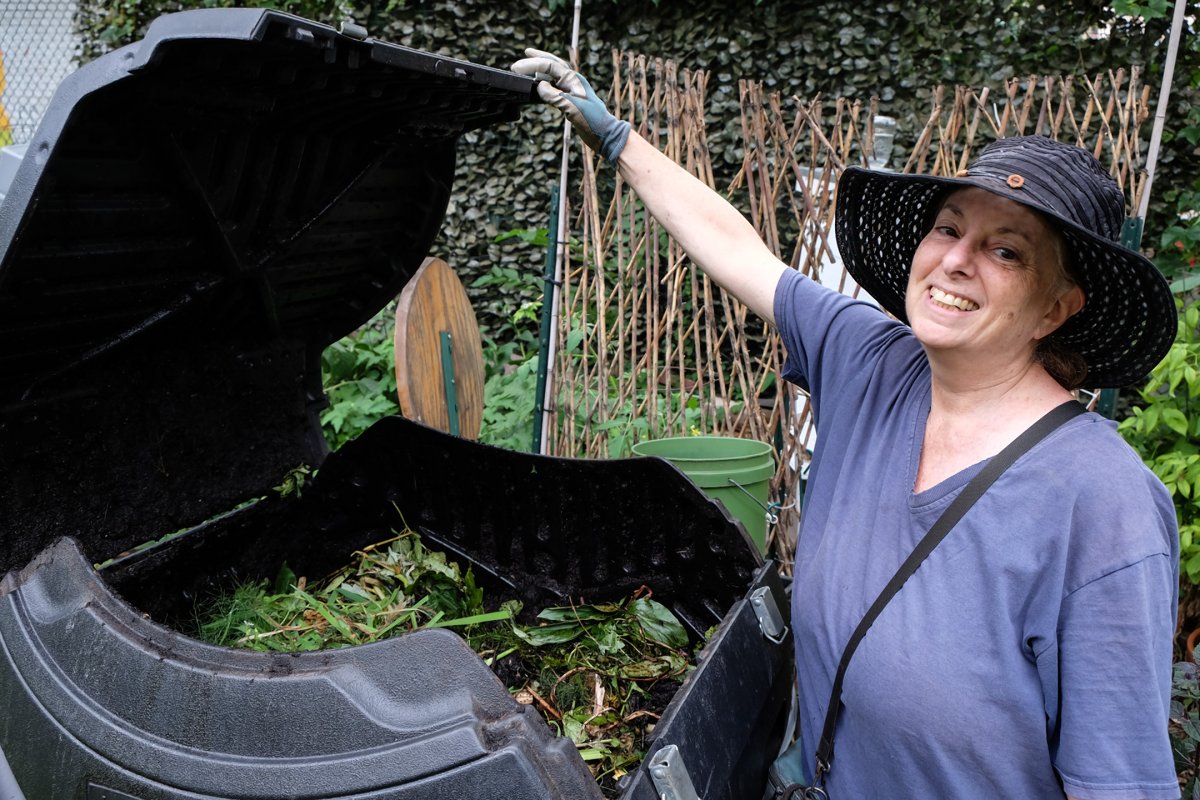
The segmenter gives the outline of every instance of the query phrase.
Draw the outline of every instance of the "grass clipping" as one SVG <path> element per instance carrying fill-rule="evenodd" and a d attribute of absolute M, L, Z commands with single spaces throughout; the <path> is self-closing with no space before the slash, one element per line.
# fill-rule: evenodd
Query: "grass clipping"
<path fill-rule="evenodd" d="M 686 631 L 673 613 L 643 588 L 621 602 L 545 608 L 528 624 L 521 624 L 522 603 L 510 599 L 491 612 L 485 609 L 483 593 L 471 572 L 424 545 L 417 533 L 407 531 L 354 553 L 351 563 L 320 583 L 311 585 L 284 565 L 272 586 L 267 580 L 242 585 L 209 603 L 197 618 L 197 637 L 212 644 L 263 651 L 296 652 L 360 645 L 424 628 L 453 627 L 508 686 L 518 703 L 535 705 L 556 732 L 573 740 L 606 796 L 616 796 L 616 781 L 639 765 L 655 721 L 692 665 Z"/>

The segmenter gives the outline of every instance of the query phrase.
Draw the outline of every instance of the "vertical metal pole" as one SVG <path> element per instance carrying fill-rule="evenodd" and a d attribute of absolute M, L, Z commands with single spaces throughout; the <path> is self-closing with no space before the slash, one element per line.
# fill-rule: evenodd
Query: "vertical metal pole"
<path fill-rule="evenodd" d="M 546 357 L 549 368 L 548 375 L 552 372 L 556 350 L 557 333 L 559 322 L 563 265 L 566 260 L 566 213 L 565 208 L 567 192 L 568 161 L 572 136 L 570 124 L 564 120 L 563 127 L 563 139 L 560 171 L 558 215 L 556 235 L 557 247 L 553 300 L 551 307 L 551 328 L 550 347 Z M 548 453 L 549 437 L 544 434 L 549 428 L 551 412 L 553 408 L 552 397 L 554 388 L 552 378 L 547 379 L 542 398 L 541 442 L 537 452 L 544 454 Z M 582 0 L 575 0 L 570 58 L 573 63 L 578 63 L 578 45 Z"/>
<path fill-rule="evenodd" d="M 548 400 L 547 385 L 552 351 L 551 340 L 553 336 L 553 306 L 558 288 L 556 276 L 560 187 L 554 186 L 551 193 L 549 230 L 543 278 L 543 300 L 539 341 L 539 356 L 535 397 L 535 407 L 532 452 L 543 453 L 544 422 L 548 417 Z"/>
<path fill-rule="evenodd" d="M 1185 14 L 1186 0 L 1176 0 L 1169 37 L 1169 41 L 1163 75 L 1148 152 L 1146 169 L 1147 175 L 1136 216 L 1142 220 L 1146 218 L 1149 201 L 1164 124 L 1171 91 L 1171 86 Z"/>
<path fill-rule="evenodd" d="M 1135 251 L 1140 248 L 1144 223 L 1147 214 L 1158 154 L 1171 92 L 1171 87 L 1181 33 L 1184 23 L 1186 0 L 1176 0 L 1170 31 L 1168 48 L 1147 158 L 1146 179 L 1135 216 L 1126 220 L 1121 233 L 1121 244 Z M 1118 389 L 1103 389 L 1096 406 L 1097 412 L 1111 420 L 1115 415 Z"/>

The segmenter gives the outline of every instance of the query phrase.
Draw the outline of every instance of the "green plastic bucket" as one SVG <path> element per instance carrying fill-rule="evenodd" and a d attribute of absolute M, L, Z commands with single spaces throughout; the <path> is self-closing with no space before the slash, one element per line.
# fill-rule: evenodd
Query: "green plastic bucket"
<path fill-rule="evenodd" d="M 769 482 L 775 471 L 773 451 L 770 445 L 756 440 L 715 436 L 691 436 L 666 438 L 639 442 L 632 447 L 633 453 L 640 456 L 657 456 L 670 461 L 697 485 L 710 498 L 720 501 L 734 518 L 740 520 L 761 554 L 766 552 L 766 532 Z"/>

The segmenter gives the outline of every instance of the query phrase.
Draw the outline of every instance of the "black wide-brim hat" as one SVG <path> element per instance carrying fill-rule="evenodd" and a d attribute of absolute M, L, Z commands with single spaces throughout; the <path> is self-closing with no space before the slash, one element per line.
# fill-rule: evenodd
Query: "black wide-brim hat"
<path fill-rule="evenodd" d="M 1049 337 L 1081 355 L 1088 365 L 1087 386 L 1118 387 L 1141 382 L 1166 354 L 1177 332 L 1177 311 L 1167 281 L 1150 260 L 1118 243 L 1126 208 L 1122 190 L 1087 150 L 1041 136 L 1000 138 L 983 149 L 969 168 L 952 177 L 892 173 L 851 167 L 844 171 L 837 186 L 836 235 L 839 251 L 851 276 L 888 311 L 906 323 L 905 296 L 911 264 L 917 247 L 931 227 L 942 200 L 953 189 L 975 186 L 1039 211 L 1064 236 L 1070 271 L 1086 294 L 1085 306 Z"/>

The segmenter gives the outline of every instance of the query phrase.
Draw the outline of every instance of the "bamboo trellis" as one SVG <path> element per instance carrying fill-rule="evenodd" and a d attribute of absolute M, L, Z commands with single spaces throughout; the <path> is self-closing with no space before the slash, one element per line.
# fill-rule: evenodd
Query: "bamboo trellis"
<path fill-rule="evenodd" d="M 755 438 L 775 444 L 779 467 L 771 486 L 778 518 L 770 532 L 776 557 L 789 566 L 799 519 L 802 475 L 814 434 L 806 395 L 778 378 L 785 356 L 775 333 L 723 290 L 709 282 L 617 177 L 607 192 L 598 186 L 613 174 L 586 150 L 582 157 L 581 203 L 572 216 L 572 247 L 564 270 L 550 450 L 559 455 L 606 457 L 627 455 L 630 444 L 642 439 L 699 433 Z M 872 166 L 877 102 L 845 98 L 785 99 L 753 80 L 741 80 L 741 136 L 742 166 L 724 192 L 745 213 L 770 249 L 782 260 L 813 278 L 853 295 L 857 289 L 838 261 L 833 233 L 835 188 L 838 176 L 847 165 Z M 998 88 L 934 87 L 929 118 L 900 169 L 905 172 L 955 174 L 985 142 L 1007 135 L 1040 134 L 1086 146 L 1107 165 L 1126 193 L 1128 209 L 1136 209 L 1145 185 L 1140 135 L 1149 117 L 1150 90 L 1135 68 L 1092 77 L 1033 77 L 1009 80 Z M 614 82 L 608 101 L 614 113 L 710 187 L 716 186 L 704 120 L 708 73 L 680 70 L 671 62 L 613 52 Z"/>

